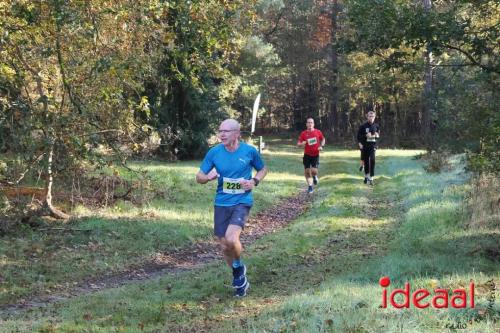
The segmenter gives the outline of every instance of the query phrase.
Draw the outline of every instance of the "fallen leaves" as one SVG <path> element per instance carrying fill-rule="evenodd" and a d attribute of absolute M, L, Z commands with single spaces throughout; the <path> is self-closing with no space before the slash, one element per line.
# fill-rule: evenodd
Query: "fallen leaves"
<path fill-rule="evenodd" d="M 107 288 L 119 286 L 133 280 L 142 280 L 154 277 L 169 271 L 192 269 L 222 257 L 219 245 L 215 240 L 198 242 L 189 247 L 169 252 L 156 252 L 147 263 L 133 267 L 129 267 L 121 273 L 93 278 L 81 283 L 74 283 L 74 288 L 70 291 L 67 286 L 58 290 L 47 291 L 45 295 L 33 297 L 38 305 L 44 305 L 54 302 L 55 299 L 59 300 Z M 312 199 L 304 191 L 295 196 L 283 199 L 274 206 L 259 213 L 248 220 L 247 227 L 242 235 L 242 244 L 247 246 L 263 236 L 283 228 L 307 210 Z M 79 247 L 93 252 L 104 251 L 105 245 L 102 241 L 92 240 L 85 244 L 72 247 L 60 245 L 78 266 L 82 266 L 88 259 L 84 257 L 79 257 Z M 29 249 L 28 254 L 36 254 L 44 252 L 42 247 L 35 246 Z M 116 231 L 110 231 L 111 236 L 119 239 L 120 235 Z M 172 286 L 165 286 L 165 293 L 171 293 Z M 180 307 L 179 311 L 186 311 L 187 307 Z M 117 255 L 115 250 L 111 255 Z M 278 274 L 276 271 L 270 274 Z M 106 262 L 102 263 L 107 266 Z"/>

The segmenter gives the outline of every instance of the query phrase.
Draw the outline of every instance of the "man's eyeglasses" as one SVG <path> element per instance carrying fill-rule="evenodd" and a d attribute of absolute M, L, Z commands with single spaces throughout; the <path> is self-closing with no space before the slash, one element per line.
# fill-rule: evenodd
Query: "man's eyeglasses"
<path fill-rule="evenodd" d="M 234 130 L 218 130 L 218 134 L 227 134 L 231 132 L 235 131 L 237 130 L 232 129 Z"/>

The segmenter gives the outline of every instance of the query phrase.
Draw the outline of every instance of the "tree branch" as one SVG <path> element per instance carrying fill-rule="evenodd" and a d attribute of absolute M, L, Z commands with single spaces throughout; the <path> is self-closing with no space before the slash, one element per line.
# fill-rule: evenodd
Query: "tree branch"
<path fill-rule="evenodd" d="M 500 70 L 496 69 L 496 68 L 488 66 L 482 64 L 466 51 L 458 47 L 454 46 L 450 44 L 443 44 L 443 46 L 447 47 L 447 48 L 455 50 L 461 53 L 467 57 L 471 62 L 473 64 L 489 72 L 493 72 L 499 74 L 500 74 Z"/>
<path fill-rule="evenodd" d="M 285 12 L 285 11 L 284 7 L 280 12 L 277 18 L 274 26 L 271 30 L 266 33 L 263 34 L 266 41 L 269 41 L 270 36 L 274 33 L 275 33 L 277 29 L 281 19 L 283 16 Z"/>
<path fill-rule="evenodd" d="M 21 175 L 18 180 L 11 184 L 16 184 L 16 185 L 20 183 L 20 182 L 25 176 L 28 171 L 30 171 L 33 166 L 36 163 L 40 162 L 40 161 L 45 154 L 46 153 L 41 153 L 37 158 L 32 161 L 28 167 Z"/>

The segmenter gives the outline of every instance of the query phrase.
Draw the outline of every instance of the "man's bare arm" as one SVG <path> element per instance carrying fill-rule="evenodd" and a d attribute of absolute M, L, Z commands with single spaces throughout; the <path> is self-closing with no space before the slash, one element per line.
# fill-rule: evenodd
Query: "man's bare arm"
<path fill-rule="evenodd" d="M 267 167 L 264 167 L 264 168 L 257 172 L 254 178 L 257 178 L 259 182 L 263 180 L 267 174 L 268 172 L 268 171 Z"/>
<path fill-rule="evenodd" d="M 215 179 L 219 176 L 216 170 L 214 169 L 213 169 L 207 174 L 203 173 L 200 169 L 196 175 L 196 181 L 201 184 L 205 184 L 210 181 Z"/>
<path fill-rule="evenodd" d="M 249 180 L 241 180 L 240 182 L 242 185 L 244 190 L 248 191 L 253 189 L 256 185 L 255 186 L 256 183 L 254 179 L 253 179 L 254 177 L 260 183 L 262 180 L 266 175 L 268 171 L 268 170 L 265 166 L 264 168 L 258 171 L 255 176 L 251 179 Z"/>
<path fill-rule="evenodd" d="M 306 145 L 306 141 L 300 141 L 300 138 L 297 143 L 297 146 L 302 147 Z"/>

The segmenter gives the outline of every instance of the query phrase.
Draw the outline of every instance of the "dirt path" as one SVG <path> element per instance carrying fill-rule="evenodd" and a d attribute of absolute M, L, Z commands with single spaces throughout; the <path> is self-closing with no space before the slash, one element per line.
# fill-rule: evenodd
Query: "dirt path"
<path fill-rule="evenodd" d="M 47 305 L 74 297 L 95 292 L 100 290 L 117 287 L 131 283 L 156 278 L 168 274 L 172 274 L 196 268 L 215 260 L 221 259 L 221 255 L 215 239 L 210 241 L 201 242 L 174 252 L 157 253 L 151 260 L 139 266 L 129 267 L 126 271 L 116 274 L 87 280 L 80 283 L 70 290 L 62 290 L 46 295 L 38 295 L 31 298 L 24 298 L 17 303 L 0 306 L 0 314 L 12 315 L 28 309 L 47 306 Z M 308 195 L 304 190 L 295 196 L 283 200 L 276 205 L 250 218 L 242 235 L 242 244 L 247 246 L 267 234 L 271 233 L 284 227 L 308 209 L 312 196 Z"/>
<path fill-rule="evenodd" d="M 320 244 L 312 251 L 296 258 L 294 266 L 288 266 L 287 269 L 294 272 L 303 272 L 303 279 L 288 278 L 286 287 L 275 283 L 276 276 L 259 282 L 263 285 L 270 284 L 275 288 L 280 288 L 278 294 L 282 295 L 299 294 L 315 294 L 324 282 L 333 276 L 347 274 L 360 268 L 355 265 L 362 265 L 377 257 L 385 256 L 389 246 L 396 234 L 395 225 L 400 223 L 401 219 L 394 210 L 401 203 L 393 196 L 377 196 L 372 187 L 365 187 L 353 193 L 351 199 L 360 204 L 360 210 L 352 215 L 353 221 L 344 226 L 341 231 L 330 233 L 324 244 Z M 269 307 L 279 306 L 281 300 L 277 300 L 273 293 L 272 295 L 258 295 L 259 302 L 245 305 L 244 311 L 234 311 L 229 315 L 208 318 L 204 316 L 199 322 L 195 323 L 190 327 L 196 327 L 196 331 L 205 332 L 213 332 L 228 331 L 227 322 L 240 322 L 244 328 L 249 317 L 258 317 L 263 312 L 268 311 Z M 171 331 L 190 332 L 184 325 L 168 327 Z M 393 216 L 392 222 L 372 227 L 379 219 L 386 219 Z M 354 218 L 360 214 L 363 218 Z M 351 266 L 353 259 L 356 264 Z M 364 303 L 360 303 L 362 307 Z"/>

